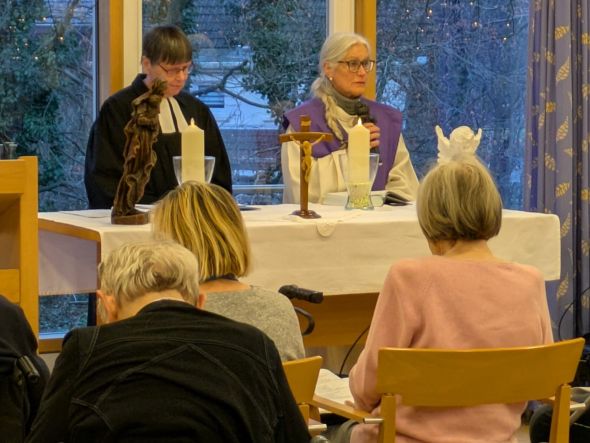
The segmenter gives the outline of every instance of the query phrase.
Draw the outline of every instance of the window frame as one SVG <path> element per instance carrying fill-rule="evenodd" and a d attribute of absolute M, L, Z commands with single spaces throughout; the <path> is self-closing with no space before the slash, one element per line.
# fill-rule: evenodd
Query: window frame
<path fill-rule="evenodd" d="M 103 102 L 107 97 L 131 83 L 141 68 L 142 12 L 142 0 L 108 0 L 104 2 L 96 2 L 101 4 L 99 11 L 99 23 L 106 26 L 98 26 L 99 48 L 104 48 L 99 54 L 98 58 L 99 96 L 99 103 Z M 376 6 L 377 0 L 327 0 L 327 28 L 329 33 L 338 32 L 354 31 L 366 35 L 375 52 L 376 48 Z M 367 88 L 367 95 L 370 99 L 375 97 L 376 75 L 373 71 L 369 77 L 369 84 Z"/>

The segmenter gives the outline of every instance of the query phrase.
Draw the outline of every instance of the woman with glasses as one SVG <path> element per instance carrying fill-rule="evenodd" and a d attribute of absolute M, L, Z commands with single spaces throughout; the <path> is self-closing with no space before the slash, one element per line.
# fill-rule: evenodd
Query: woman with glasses
<path fill-rule="evenodd" d="M 324 141 L 313 145 L 311 170 L 309 180 L 309 201 L 321 203 L 326 194 L 346 190 L 338 157 L 347 153 L 348 132 L 360 119 L 370 132 L 371 151 L 380 153 L 380 163 L 373 189 L 392 191 L 409 200 L 414 200 L 417 193 L 418 181 L 401 133 L 402 121 L 401 111 L 362 97 L 366 90 L 368 73 L 375 68 L 375 60 L 370 59 L 371 47 L 363 36 L 352 33 L 336 33 L 329 36 L 324 43 L 320 53 L 319 68 L 320 74 L 311 87 L 312 99 L 285 114 L 283 126 L 287 133 L 300 131 L 300 115 L 309 115 L 311 119 L 311 131 L 332 133 L 332 142 Z M 299 201 L 300 171 L 300 149 L 296 142 L 285 142 L 281 152 L 283 177 L 285 186 L 284 203 L 295 203 Z"/>
<path fill-rule="evenodd" d="M 209 108 L 199 100 L 183 90 L 192 69 L 192 46 L 186 35 L 178 27 L 166 25 L 154 28 L 144 35 L 141 62 L 143 73 L 138 75 L 131 85 L 116 93 L 105 101 L 91 130 L 87 148 L 85 167 L 85 182 L 90 208 L 108 208 L 112 206 L 117 187 L 123 172 L 125 137 L 124 129 L 131 118 L 133 101 L 149 90 L 156 79 L 167 81 L 166 91 L 160 105 L 159 121 L 160 131 L 152 148 L 157 157 L 144 193 L 141 203 L 153 203 L 177 185 L 171 157 L 181 155 L 181 133 L 193 119 L 198 127 L 204 130 L 205 140 L 205 154 L 216 158 L 212 182 L 221 186 L 231 192 L 232 188 L 230 164 L 218 126 Z"/>

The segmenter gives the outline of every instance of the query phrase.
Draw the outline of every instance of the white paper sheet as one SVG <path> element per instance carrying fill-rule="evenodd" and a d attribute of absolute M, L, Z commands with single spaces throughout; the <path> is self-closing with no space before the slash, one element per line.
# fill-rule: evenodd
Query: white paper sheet
<path fill-rule="evenodd" d="M 315 392 L 318 395 L 337 402 L 340 403 L 344 403 L 347 401 L 352 402 L 353 398 L 349 388 L 349 382 L 348 378 L 341 378 L 329 370 L 322 368 L 320 371 Z"/>

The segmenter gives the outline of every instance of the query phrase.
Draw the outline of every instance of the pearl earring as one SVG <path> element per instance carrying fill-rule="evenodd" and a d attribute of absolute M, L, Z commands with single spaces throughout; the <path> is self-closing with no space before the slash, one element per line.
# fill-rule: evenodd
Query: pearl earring
<path fill-rule="evenodd" d="M 333 77 L 328 77 L 330 82 L 334 81 L 333 80 Z"/>

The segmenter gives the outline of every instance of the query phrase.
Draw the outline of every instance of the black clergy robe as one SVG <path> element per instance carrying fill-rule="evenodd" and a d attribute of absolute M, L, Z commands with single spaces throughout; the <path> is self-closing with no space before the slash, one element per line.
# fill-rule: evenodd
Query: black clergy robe
<path fill-rule="evenodd" d="M 85 185 L 90 209 L 108 209 L 112 207 L 117 187 L 123 172 L 125 138 L 124 129 L 131 117 L 133 100 L 149 90 L 144 82 L 145 74 L 139 74 L 132 84 L 108 98 L 102 106 L 97 119 L 92 126 L 87 146 L 85 165 Z M 182 90 L 175 98 L 187 122 L 192 118 L 197 126 L 205 131 L 205 154 L 216 158 L 214 172 L 211 182 L 223 187 L 231 193 L 232 189 L 231 169 L 228 156 L 217 124 L 211 112 L 204 103 Z M 177 186 L 172 160 L 173 156 L 181 155 L 181 132 L 173 133 L 160 133 L 153 147 L 157 160 L 142 198 L 139 203 L 148 204 L 154 203 L 167 192 Z"/>

